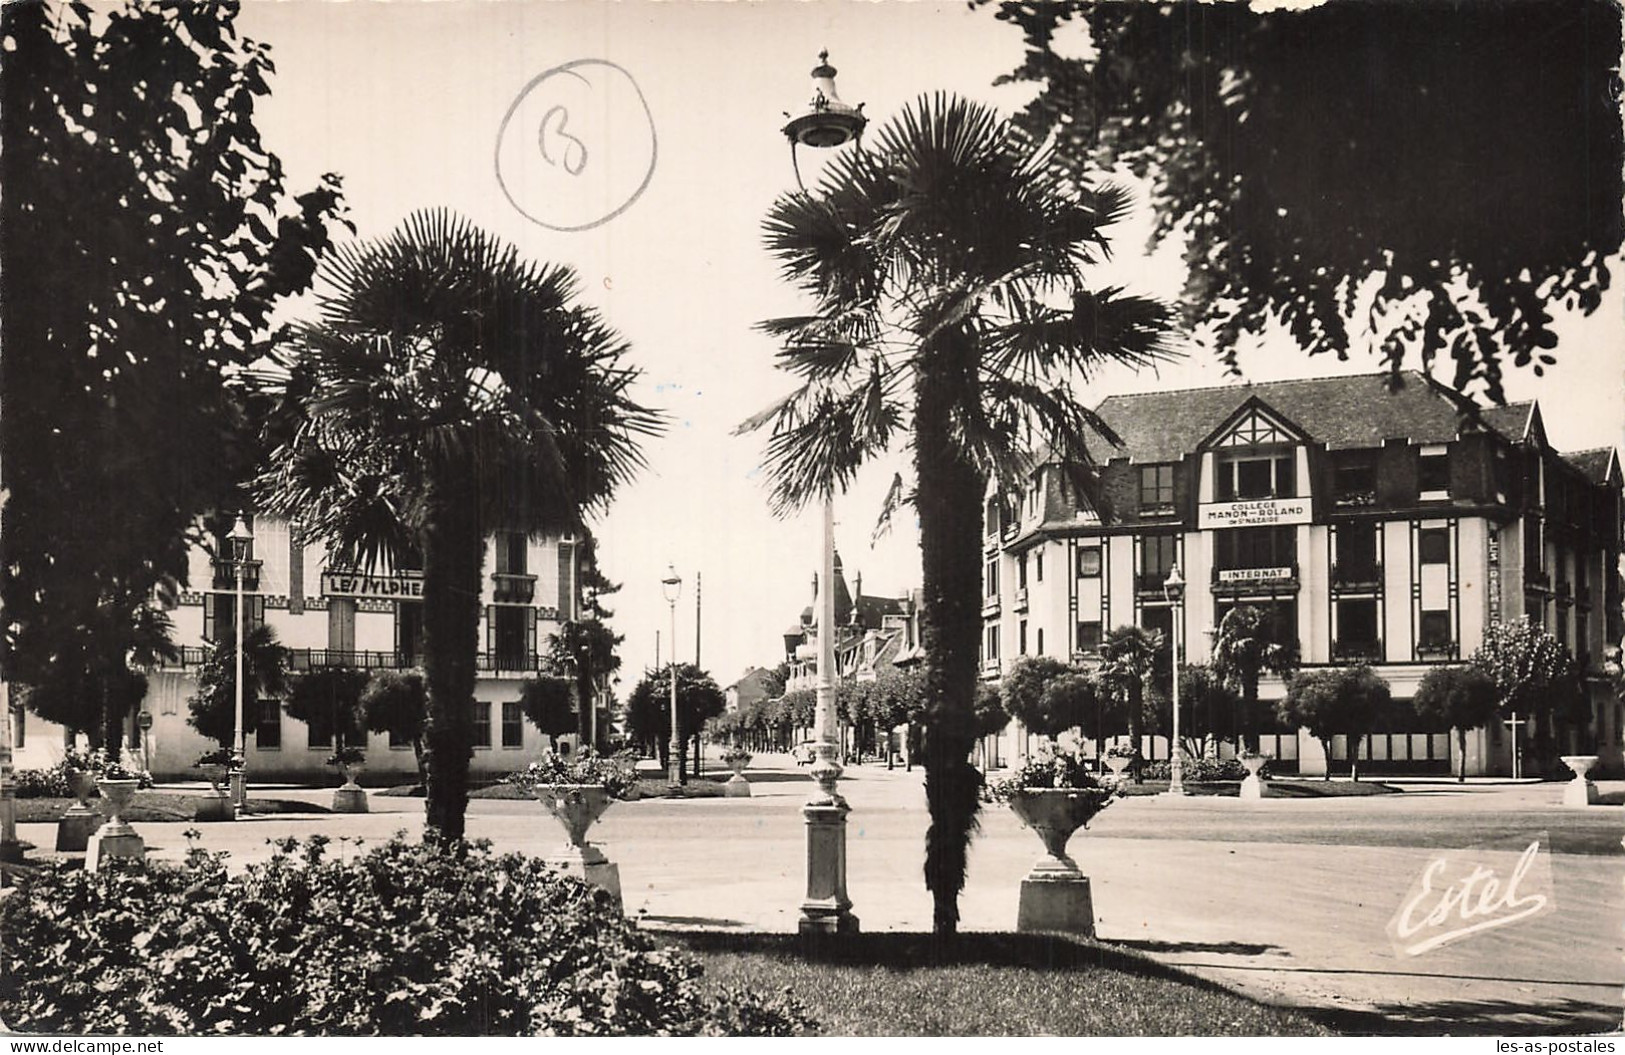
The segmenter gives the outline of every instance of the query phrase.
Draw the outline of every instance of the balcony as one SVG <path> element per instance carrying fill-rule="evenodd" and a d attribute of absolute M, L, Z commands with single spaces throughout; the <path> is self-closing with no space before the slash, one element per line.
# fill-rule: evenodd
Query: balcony
<path fill-rule="evenodd" d="M 212 590 L 217 591 L 234 591 L 236 587 L 236 565 L 233 561 L 216 559 L 212 561 L 213 579 Z M 245 591 L 253 592 L 258 590 L 262 563 L 259 559 L 243 562 L 243 587 Z"/>
<path fill-rule="evenodd" d="M 1331 579 L 1334 589 L 1345 591 L 1375 591 L 1381 587 L 1383 576 L 1382 566 L 1374 563 L 1346 563 L 1333 561 L 1331 568 Z"/>
<path fill-rule="evenodd" d="M 1571 584 L 1566 581 L 1561 581 L 1555 584 L 1554 592 L 1556 601 L 1559 605 L 1567 607 L 1573 603 L 1573 598 L 1571 590 Z"/>
<path fill-rule="evenodd" d="M 999 614 L 1001 609 L 1000 598 L 996 595 L 984 597 L 981 612 L 984 617 L 995 616 Z"/>
<path fill-rule="evenodd" d="M 1152 519 L 1169 518 L 1175 516 L 1177 511 L 1174 502 L 1156 502 L 1148 503 L 1142 501 L 1139 510 L 1141 519 Z"/>
<path fill-rule="evenodd" d="M 1456 641 L 1435 641 L 1418 643 L 1416 650 L 1417 656 L 1423 660 L 1430 660 L 1434 661 L 1455 659 L 1457 655 L 1458 647 Z"/>
<path fill-rule="evenodd" d="M 492 575 L 494 603 L 528 605 L 534 600 L 537 575 L 497 572 Z"/>
<path fill-rule="evenodd" d="M 1024 586 L 1017 588 L 1014 603 L 1014 610 L 1017 612 L 1026 612 L 1028 609 L 1028 588 Z"/>
<path fill-rule="evenodd" d="M 1215 593 L 1230 595 L 1274 594 L 1288 592 L 1296 592 L 1299 588 L 1299 572 L 1296 562 L 1289 565 L 1266 567 L 1225 569 L 1215 568 L 1212 574 L 1212 588 Z"/>
<path fill-rule="evenodd" d="M 1365 662 L 1369 663 L 1380 662 L 1384 657 L 1383 645 L 1380 639 L 1375 641 L 1341 640 L 1332 643 L 1331 655 L 1332 661 L 1349 662 Z"/>
<path fill-rule="evenodd" d="M 1334 508 L 1343 509 L 1360 508 L 1374 506 L 1377 498 L 1376 492 L 1374 488 L 1350 490 L 1336 494 L 1332 497 L 1332 504 Z"/>
<path fill-rule="evenodd" d="M 1135 589 L 1137 594 L 1144 598 L 1164 599 L 1167 576 L 1168 572 L 1137 572 L 1135 578 Z"/>
<path fill-rule="evenodd" d="M 1549 590 L 1551 582 L 1549 573 L 1541 570 L 1526 567 L 1524 572 L 1526 589 Z"/>

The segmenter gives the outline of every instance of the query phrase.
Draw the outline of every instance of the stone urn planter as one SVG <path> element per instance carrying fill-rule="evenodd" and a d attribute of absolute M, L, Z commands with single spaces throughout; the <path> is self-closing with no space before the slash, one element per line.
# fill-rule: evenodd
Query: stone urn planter
<path fill-rule="evenodd" d="M 723 754 L 722 761 L 733 771 L 733 775 L 724 785 L 724 797 L 750 797 L 752 793 L 751 786 L 743 774 L 752 759 L 752 755 L 748 751 L 734 750 Z"/>
<path fill-rule="evenodd" d="M 1105 807 L 1113 793 L 1109 788 L 1023 788 L 1010 794 L 1009 805 L 1018 818 L 1040 836 L 1046 851 L 1022 881 L 1017 924 L 1018 931 L 1062 931 L 1094 937 L 1094 918 L 1089 881 L 1066 851 L 1071 836 Z"/>
<path fill-rule="evenodd" d="M 88 770 L 67 766 L 65 772 L 70 791 L 76 800 L 75 804 L 67 809 L 59 821 L 55 849 L 59 852 L 84 852 L 87 848 L 89 838 L 103 823 L 102 814 L 88 802 L 95 787 L 95 776 Z"/>
<path fill-rule="evenodd" d="M 202 822 L 235 820 L 235 809 L 230 799 L 227 784 L 229 773 L 229 766 L 224 763 L 200 763 L 197 767 L 211 786 L 212 793 L 201 802 L 195 812 L 195 819 Z"/>
<path fill-rule="evenodd" d="M 1240 786 L 1239 797 L 1248 800 L 1258 800 L 1264 798 L 1267 784 L 1260 775 L 1260 770 L 1270 760 L 1264 755 L 1238 755 L 1238 760 L 1248 772 Z"/>
<path fill-rule="evenodd" d="M 1132 757 L 1119 755 L 1107 754 L 1104 761 L 1111 773 L 1111 781 L 1122 783 L 1124 773 L 1132 762 Z"/>
<path fill-rule="evenodd" d="M 619 907 L 622 900 L 617 866 L 608 860 L 599 848 L 586 840 L 586 833 L 614 801 L 609 789 L 603 785 L 581 784 L 537 785 L 536 797 L 565 830 L 567 841 L 565 846 L 544 858 L 545 863 L 607 891 Z"/>
<path fill-rule="evenodd" d="M 97 787 L 102 797 L 105 820 L 101 826 L 88 840 L 85 863 L 86 871 L 95 871 L 114 858 L 129 858 L 139 860 L 144 857 L 144 842 L 122 815 L 128 810 L 139 783 L 136 778 L 104 777 L 97 780 Z"/>
<path fill-rule="evenodd" d="M 368 813 L 369 809 L 367 793 L 357 782 L 357 778 L 365 768 L 361 761 L 345 761 L 336 763 L 343 775 L 344 783 L 335 790 L 332 802 L 332 810 L 336 813 Z"/>
<path fill-rule="evenodd" d="M 1574 779 L 1565 785 L 1562 801 L 1564 806 L 1588 806 L 1598 803 L 1598 793 L 1595 783 L 1588 778 L 1588 773 L 1598 763 L 1598 755 L 1586 756 L 1561 756 L 1561 760 L 1575 775 Z"/>

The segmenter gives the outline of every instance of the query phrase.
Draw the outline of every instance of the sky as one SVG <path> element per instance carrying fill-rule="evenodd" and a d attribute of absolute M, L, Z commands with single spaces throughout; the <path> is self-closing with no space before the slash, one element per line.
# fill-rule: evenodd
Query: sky
<path fill-rule="evenodd" d="M 775 196 L 796 187 L 782 124 L 807 104 L 818 51 L 828 47 L 840 96 L 880 123 L 922 93 L 946 89 L 1013 113 L 1034 89 L 991 84 L 1021 61 L 1019 32 L 964 3 L 759 0 L 754 3 L 633 0 L 397 0 L 246 0 L 238 26 L 244 36 L 270 45 L 276 73 L 257 113 L 264 144 L 283 159 L 291 189 L 304 190 L 326 172 L 338 172 L 359 237 L 381 237 L 416 209 L 445 206 L 512 242 L 532 259 L 575 267 L 583 294 L 630 343 L 630 362 L 643 371 L 635 397 L 666 412 L 669 431 L 646 445 L 647 467 L 593 523 L 602 570 L 624 588 L 606 602 L 623 643 L 622 699 L 645 667 L 672 654 L 672 615 L 660 583 L 671 565 L 684 582 L 675 614 L 678 659 L 696 655 L 696 579 L 701 585 L 699 660 L 723 686 L 783 658 L 782 634 L 810 601 L 822 527 L 816 508 L 783 520 L 771 516 L 760 465 L 766 434 L 734 435 L 735 426 L 792 387 L 773 365 L 775 347 L 753 324 L 807 308 L 762 247 L 759 224 Z M 1620 445 L 1625 417 L 1625 307 L 1618 284 L 1593 317 L 1559 320 L 1559 364 L 1540 379 L 1521 371 L 1507 381 L 1508 399 L 1540 399 L 1550 439 L 1562 450 Z M 920 583 L 917 533 L 906 515 L 876 544 L 872 533 L 897 461 L 874 465 L 836 504 L 837 544 L 849 580 L 861 571 L 865 594 L 895 596 Z M 1154 296 L 1176 298 L 1182 281 L 1177 245 L 1144 254 L 1150 219 L 1144 208 L 1111 231 L 1115 255 L 1091 278 Z M 1276 334 L 1243 350 L 1242 371 L 1258 381 L 1378 371 L 1382 364 L 1361 347 L 1345 362 L 1308 357 Z M 1187 358 L 1151 374 L 1118 370 L 1091 380 L 1085 403 L 1119 392 L 1228 383 L 1212 351 L 1189 343 Z M 802 149 L 801 174 L 812 185 L 822 159 Z"/>

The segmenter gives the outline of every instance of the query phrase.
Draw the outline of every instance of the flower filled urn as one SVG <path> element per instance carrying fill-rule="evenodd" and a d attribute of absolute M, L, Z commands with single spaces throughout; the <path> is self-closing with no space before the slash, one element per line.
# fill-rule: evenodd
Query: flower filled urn
<path fill-rule="evenodd" d="M 195 819 L 199 821 L 227 821 L 235 819 L 235 807 L 230 798 L 226 783 L 229 775 L 229 765 L 225 762 L 211 762 L 198 762 L 197 767 L 211 787 L 211 793 L 200 802 L 195 813 Z"/>
<path fill-rule="evenodd" d="M 1239 798 L 1250 800 L 1258 800 L 1265 797 L 1267 784 L 1261 776 L 1260 771 L 1269 760 L 1268 755 L 1244 752 L 1237 758 L 1247 773 L 1239 788 Z"/>
<path fill-rule="evenodd" d="M 103 823 L 102 813 L 90 805 L 89 800 L 96 787 L 94 774 L 91 770 L 70 765 L 65 767 L 65 775 L 71 793 L 77 802 L 69 807 L 59 821 L 55 848 L 57 852 L 84 852 L 87 848 L 89 838 Z"/>
<path fill-rule="evenodd" d="M 122 815 L 129 809 L 139 783 L 137 778 L 104 774 L 96 783 L 103 800 L 104 824 L 88 839 L 85 864 L 86 871 L 95 871 L 114 858 L 129 858 L 138 860 L 144 858 L 144 842 Z"/>
<path fill-rule="evenodd" d="M 743 773 L 753 757 L 750 752 L 740 748 L 732 748 L 721 756 L 723 763 L 733 770 L 733 775 L 724 785 L 724 797 L 750 797 L 752 793 L 750 785 Z"/>
<path fill-rule="evenodd" d="M 564 829 L 567 839 L 566 845 L 544 858 L 549 865 L 608 891 L 618 906 L 621 902 L 618 867 L 605 856 L 599 847 L 587 841 L 586 833 L 614 801 L 609 789 L 602 785 L 553 784 L 537 786 L 536 797 Z"/>
<path fill-rule="evenodd" d="M 1039 836 L 1045 851 L 1022 881 L 1017 916 L 1018 932 L 1062 931 L 1093 937 L 1095 922 L 1090 883 L 1066 850 L 1072 835 L 1108 806 L 1121 787 L 1105 785 L 1088 771 L 1089 762 L 1079 756 L 1060 752 L 1029 759 L 1009 777 L 991 784 L 987 790 L 994 800 L 1007 802 L 1016 817 Z"/>
<path fill-rule="evenodd" d="M 1035 863 L 1029 877 L 1050 876 L 1082 877 L 1077 865 L 1067 853 L 1067 846 L 1073 834 L 1101 811 L 1110 799 L 1111 791 L 1103 788 L 1024 788 L 1011 795 L 1009 802 L 1011 809 L 1022 823 L 1033 830 L 1043 843 L 1046 854 Z"/>

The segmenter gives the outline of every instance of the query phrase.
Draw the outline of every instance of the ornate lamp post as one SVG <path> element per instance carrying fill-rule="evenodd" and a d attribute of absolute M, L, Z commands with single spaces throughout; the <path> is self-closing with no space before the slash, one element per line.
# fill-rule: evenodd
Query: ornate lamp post
<path fill-rule="evenodd" d="M 859 929 L 846 888 L 846 819 L 850 808 L 836 788 L 842 772 L 834 695 L 834 546 L 833 483 L 824 496 L 820 590 L 819 594 L 814 760 L 810 773 L 817 786 L 803 810 L 807 836 L 807 893 L 800 907 L 799 930 L 805 933 L 853 933 Z M 835 69 L 828 64 L 828 50 L 823 50 L 812 72 L 813 93 L 806 110 L 792 117 L 782 129 L 789 141 L 797 183 L 804 190 L 795 153 L 798 145 L 822 149 L 838 147 L 859 138 L 867 120 L 858 108 L 841 102 L 834 88 Z"/>
<path fill-rule="evenodd" d="M 668 779 L 670 784 L 675 787 L 681 784 L 682 740 L 680 733 L 677 691 L 677 665 L 675 659 L 675 606 L 681 592 L 682 581 L 675 571 L 674 566 L 668 565 L 668 577 L 662 580 L 663 591 L 670 610 L 670 627 L 673 657 L 670 666 L 670 740 L 668 754 Z"/>
<path fill-rule="evenodd" d="M 235 643 L 234 666 L 235 713 L 233 761 L 230 783 L 234 808 L 240 812 L 246 808 L 246 743 L 245 720 L 244 652 L 244 575 L 253 536 L 240 514 L 228 538 L 235 575 L 235 612 L 234 623 Z"/>
<path fill-rule="evenodd" d="M 1180 657 L 1179 643 L 1183 626 L 1182 600 L 1185 584 L 1178 565 L 1174 564 L 1163 585 L 1165 596 L 1171 607 L 1170 633 L 1173 665 L 1172 678 L 1172 739 L 1170 753 L 1170 764 L 1171 776 L 1167 795 L 1182 796 L 1187 793 L 1183 785 L 1182 744 L 1180 732 L 1179 666 Z"/>

